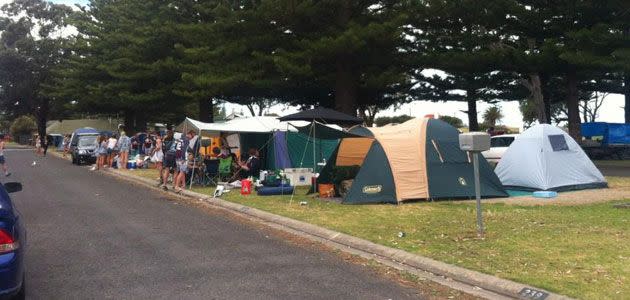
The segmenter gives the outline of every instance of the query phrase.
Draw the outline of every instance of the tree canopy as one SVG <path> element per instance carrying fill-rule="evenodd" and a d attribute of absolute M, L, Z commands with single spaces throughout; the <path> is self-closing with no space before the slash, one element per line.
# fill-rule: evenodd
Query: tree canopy
<path fill-rule="evenodd" d="M 171 1 L 91 0 L 87 7 L 77 10 L 39 0 L 17 0 L 3 7 L 6 16 L 0 19 L 3 46 L 0 50 L 0 107 L 6 115 L 34 114 L 41 128 L 47 118 L 63 118 L 74 112 L 122 114 L 128 127 L 141 131 L 148 121 L 175 123 L 190 113 L 205 121 L 212 121 L 219 104 L 229 102 L 247 106 L 252 114 L 261 114 L 269 105 L 282 104 L 304 107 L 325 106 L 363 117 L 369 125 L 381 110 L 416 100 L 466 102 L 470 130 L 479 130 L 477 103 L 481 101 L 496 104 L 502 101 L 520 101 L 525 120 L 545 123 L 566 119 L 572 135 L 579 139 L 579 124 L 589 106 L 583 104 L 596 93 L 626 93 L 626 102 L 630 102 L 630 4 L 625 1 L 607 0 L 601 1 L 491 0 L 487 1 L 457 0 L 400 1 L 305 0 Z M 60 34 L 69 24 L 76 29 L 77 35 Z M 630 123 L 630 105 L 626 105 L 626 121 Z"/>

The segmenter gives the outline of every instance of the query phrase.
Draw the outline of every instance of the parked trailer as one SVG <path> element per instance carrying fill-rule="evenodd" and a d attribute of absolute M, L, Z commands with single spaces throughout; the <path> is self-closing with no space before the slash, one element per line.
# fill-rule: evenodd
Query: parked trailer
<path fill-rule="evenodd" d="M 592 159 L 630 159 L 630 124 L 608 123 L 600 122 L 581 123 L 581 132 L 584 139 L 582 142 L 582 147 L 587 154 Z"/>

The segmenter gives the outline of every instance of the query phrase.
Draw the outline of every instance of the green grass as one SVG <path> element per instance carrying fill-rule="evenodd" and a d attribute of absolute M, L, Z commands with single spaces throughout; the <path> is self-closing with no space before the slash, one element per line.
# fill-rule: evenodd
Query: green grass
<path fill-rule="evenodd" d="M 487 234 L 484 240 L 476 238 L 475 205 L 458 202 L 423 202 L 400 205 L 344 205 L 321 201 L 305 195 L 306 189 L 299 189 L 291 203 L 290 196 L 241 196 L 237 190 L 224 195 L 223 199 L 325 227 L 391 247 L 400 249 L 456 265 L 539 287 L 563 294 L 584 299 L 621 299 L 630 295 L 630 210 L 612 208 L 613 204 L 621 201 L 579 206 L 520 206 L 500 204 L 484 204 L 484 218 Z M 615 185 L 630 185 L 630 178 L 607 178 Z M 156 178 L 155 172 L 141 170 L 134 174 L 150 178 Z M 214 188 L 194 188 L 199 192 L 211 194 Z M 403 239 L 396 235 L 401 231 L 407 233 Z M 299 201 L 307 201 L 308 205 L 300 206 Z"/>

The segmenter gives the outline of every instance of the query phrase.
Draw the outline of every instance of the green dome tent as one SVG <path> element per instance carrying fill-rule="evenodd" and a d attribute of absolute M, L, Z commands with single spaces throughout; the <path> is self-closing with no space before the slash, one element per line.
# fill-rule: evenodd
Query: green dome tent
<path fill-rule="evenodd" d="M 472 156 L 459 149 L 458 137 L 459 133 L 457 129 L 442 121 L 433 119 L 413 119 L 399 125 L 374 128 L 357 127 L 349 131 L 357 137 L 349 137 L 342 140 L 318 179 L 318 183 L 332 183 L 336 167 L 349 167 L 356 166 L 360 168 L 343 202 L 350 204 L 381 203 L 397 203 L 410 200 L 457 199 L 475 198 Z M 480 177 L 482 197 L 504 197 L 508 196 L 494 172 L 485 159 L 480 158 Z"/>

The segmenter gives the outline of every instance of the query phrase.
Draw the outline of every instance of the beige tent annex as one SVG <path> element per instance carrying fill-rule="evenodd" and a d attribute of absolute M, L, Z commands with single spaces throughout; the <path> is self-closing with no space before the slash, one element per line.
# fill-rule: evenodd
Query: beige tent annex
<path fill-rule="evenodd" d="M 346 167 L 359 166 L 360 168 L 343 203 L 397 203 L 409 200 L 428 199 L 453 199 L 474 197 L 473 168 L 470 155 L 459 149 L 457 129 L 442 121 L 433 119 L 413 119 L 400 125 L 375 128 L 356 127 L 349 131 L 356 137 L 347 137 L 342 140 L 318 179 L 318 183 L 331 183 L 335 175 L 336 169 Z M 508 197 L 499 180 L 485 160 L 480 159 L 481 191 L 483 197 Z"/>

